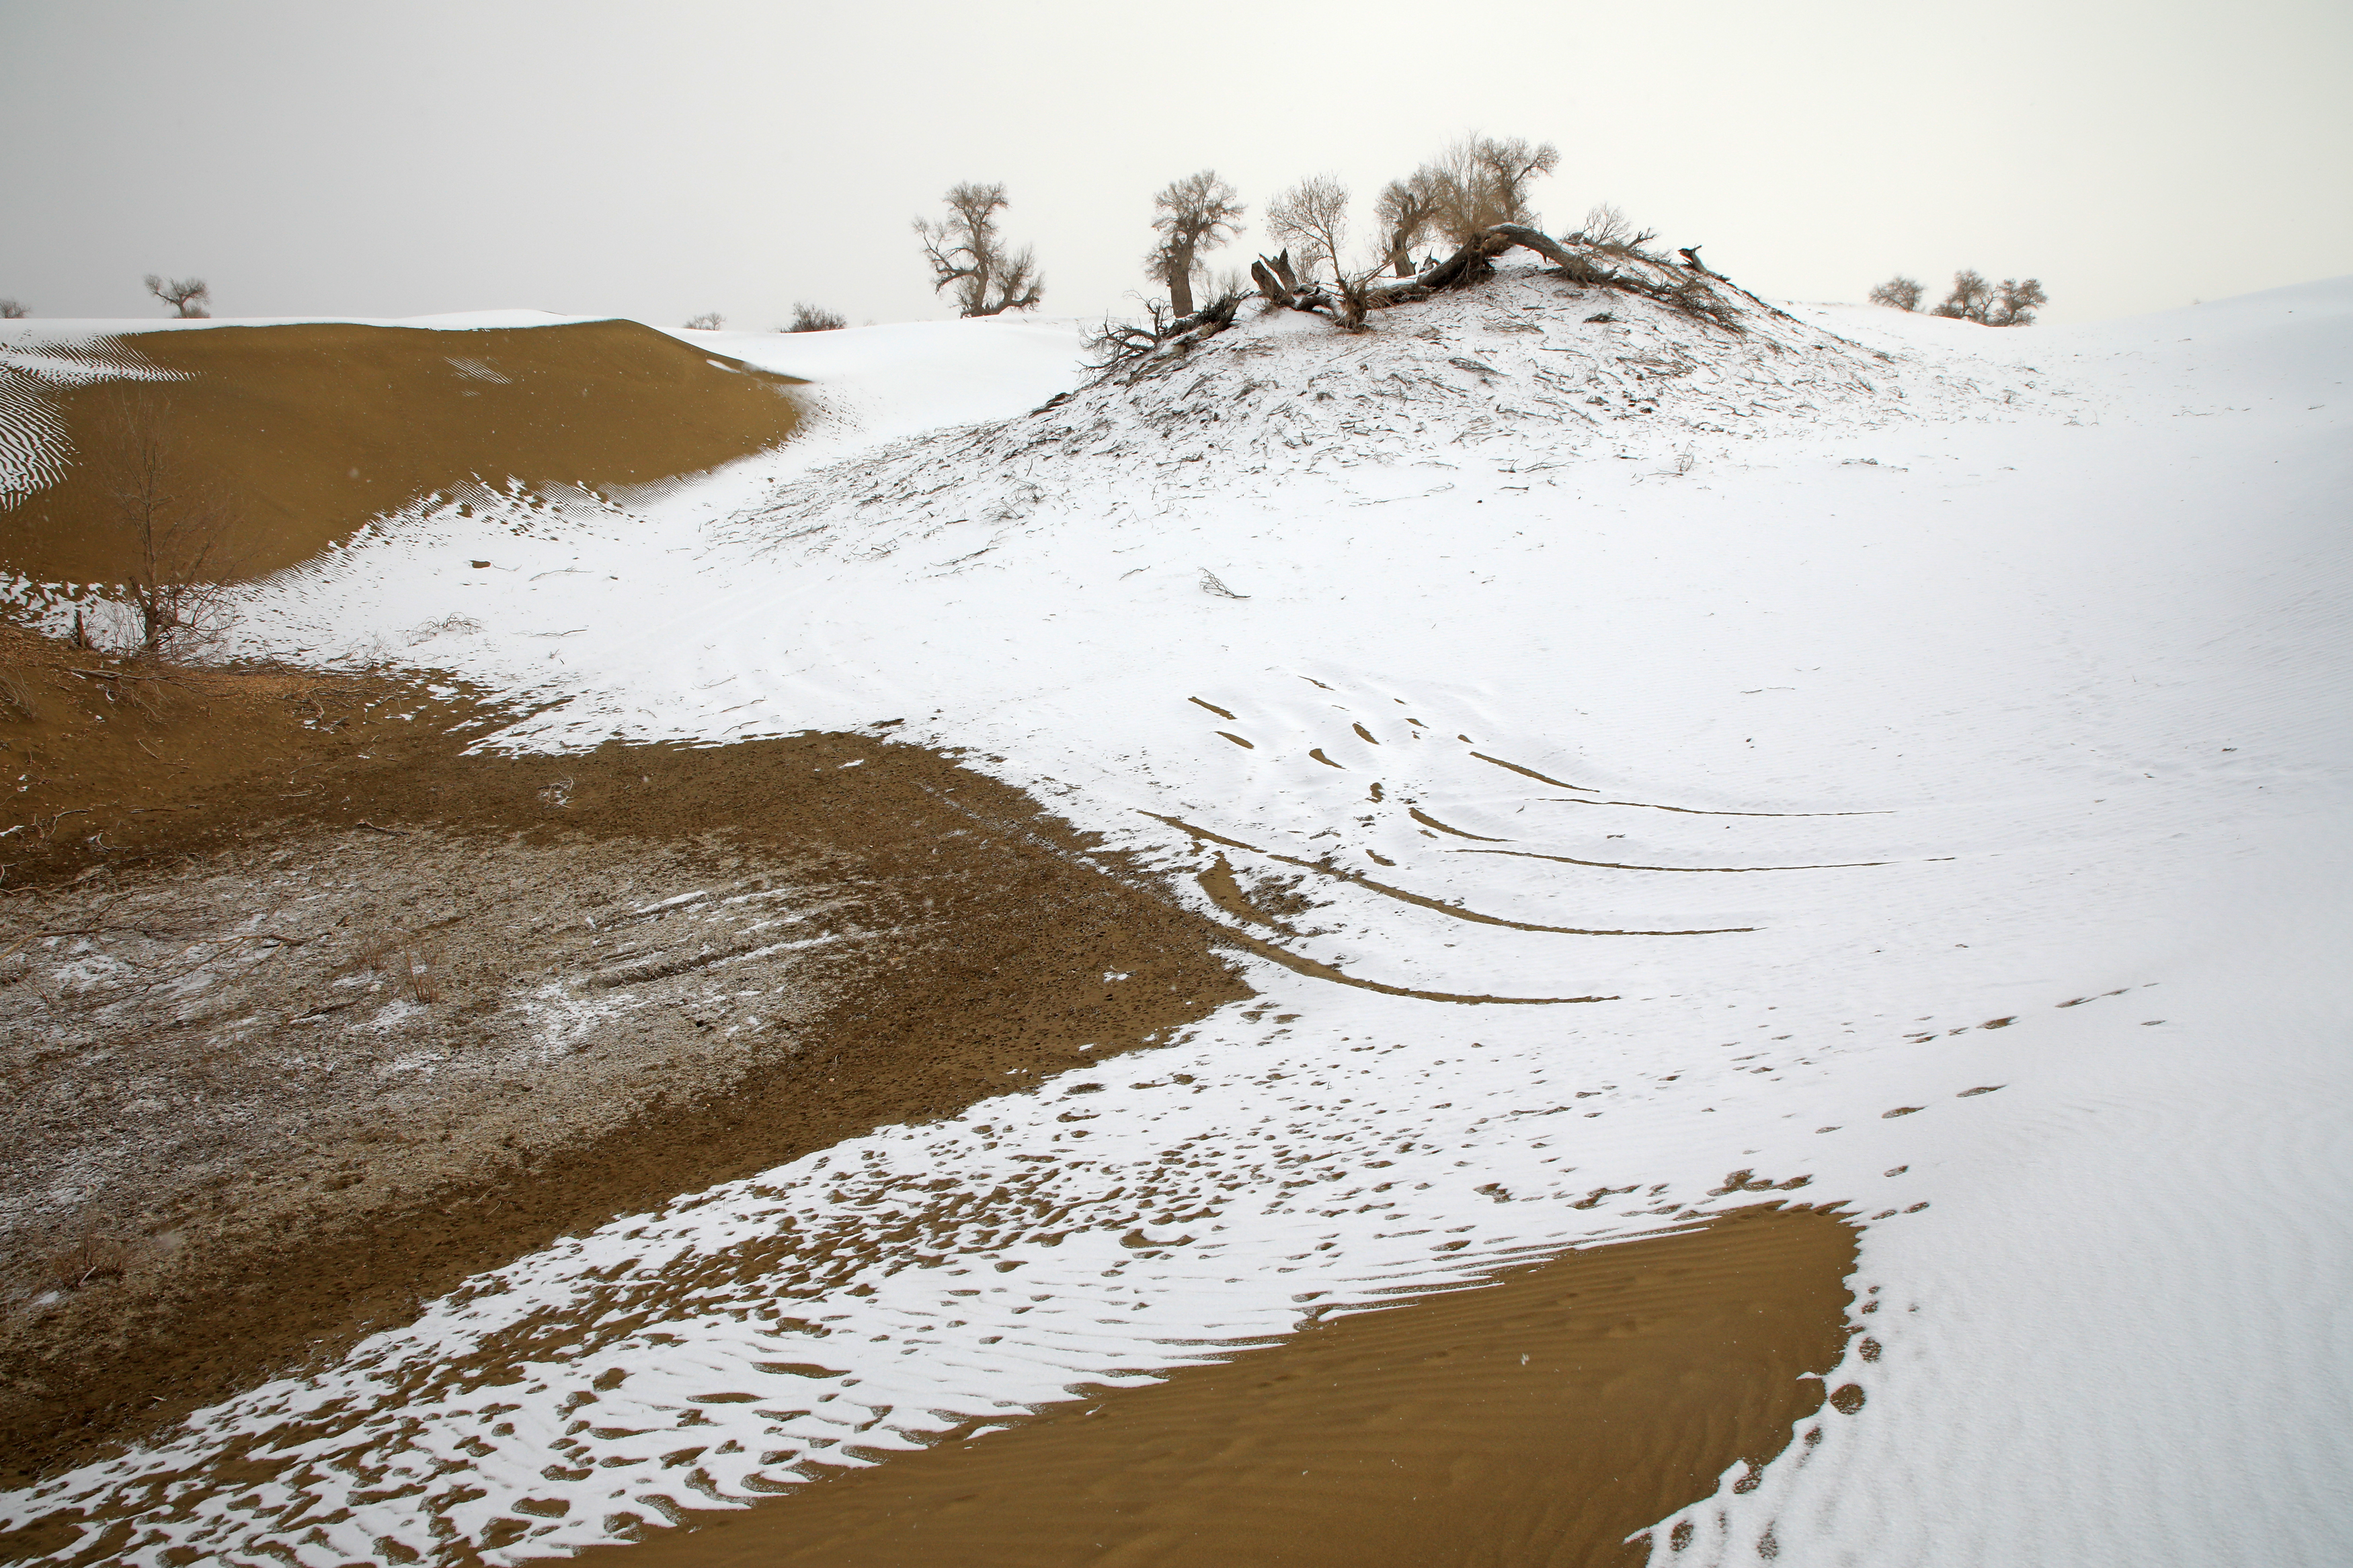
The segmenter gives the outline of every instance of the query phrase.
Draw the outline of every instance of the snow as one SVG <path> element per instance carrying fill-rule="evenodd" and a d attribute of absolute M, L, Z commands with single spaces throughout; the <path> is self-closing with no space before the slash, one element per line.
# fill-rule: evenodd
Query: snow
<path fill-rule="evenodd" d="M 1367 340 L 1284 321 L 1228 333 L 1175 375 L 1028 412 L 1076 382 L 1078 328 L 1014 321 L 691 340 L 813 382 L 813 437 L 672 492 L 517 534 L 501 515 L 408 517 L 252 595 L 247 647 L 310 659 L 410 658 L 533 698 L 569 698 L 496 743 L 550 749 L 619 735 L 718 740 L 895 720 L 1162 866 L 1208 916 L 1235 925 L 1192 873 L 1290 879 L 1327 902 L 1271 940 L 1364 985 L 1249 961 L 1257 991 L 1155 1053 L 1092 1062 L 934 1125 L 889 1129 L 522 1258 L 311 1379 L 279 1381 L 208 1413 L 165 1444 L 0 1500 L 0 1529 L 69 1506 L 141 1519 L 140 1563 L 174 1544 L 329 1563 L 529 1519 L 501 1563 L 886 1455 L 955 1423 L 1140 1377 L 1405 1290 L 1721 1205 L 1730 1172 L 1857 1211 L 1873 1358 L 1840 1368 L 1869 1403 L 1700 1506 L 1678 1562 L 1892 1564 L 2330 1563 L 2353 1528 L 2348 1229 L 2346 893 L 2353 866 L 2347 536 L 2353 279 L 2088 329 L 2002 331 L 1846 307 L 1799 307 L 1738 342 L 1638 300 L 1569 300 L 1532 272 L 1392 316 Z M 387 1495 L 456 1465 L 484 1495 L 454 1505 Z M 482 630 L 409 640 L 458 613 Z"/>

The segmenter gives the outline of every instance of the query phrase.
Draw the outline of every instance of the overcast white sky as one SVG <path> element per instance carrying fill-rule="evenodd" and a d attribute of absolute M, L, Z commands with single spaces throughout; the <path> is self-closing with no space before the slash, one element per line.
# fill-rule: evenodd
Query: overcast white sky
<path fill-rule="evenodd" d="M 45 316 L 154 315 L 142 273 L 199 274 L 213 283 L 216 313 L 401 315 L 518 305 L 676 322 L 706 309 L 764 329 L 808 299 L 865 321 L 944 317 L 908 229 L 958 179 L 1007 182 L 1011 237 L 1036 244 L 1052 315 L 1133 310 L 1155 189 L 1207 164 L 1238 184 L 1252 209 L 1300 175 L 1331 170 L 1368 198 L 1469 128 L 1556 142 L 1563 164 L 1536 195 L 1556 233 L 1605 198 L 1764 294 L 1847 300 L 1899 269 L 1940 289 L 1957 267 L 2042 279 L 2052 321 L 2108 317 L 2353 272 L 2353 5 L 2345 0 L 2253 0 L 2242 5 L 1989 0 L 1973 6 L 1748 0 L 1131 5 L 1037 0 L 837 4 L 243 1 L 0 0 L 0 290 Z"/>

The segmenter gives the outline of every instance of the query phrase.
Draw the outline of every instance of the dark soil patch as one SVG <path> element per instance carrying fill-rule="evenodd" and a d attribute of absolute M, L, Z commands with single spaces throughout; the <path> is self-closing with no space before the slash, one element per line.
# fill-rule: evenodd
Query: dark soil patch
<path fill-rule="evenodd" d="M 422 1302 L 550 1240 L 890 1123 L 944 1115 L 1078 1058 L 1155 1043 L 1247 990 L 1209 945 L 1215 931 L 1026 797 L 933 752 L 863 734 L 819 734 L 712 748 L 616 745 L 565 757 L 463 756 L 490 713 L 467 698 L 385 679 L 269 670 L 203 671 L 112 662 L 10 634 L 0 652 L 33 684 L 37 718 L 0 719 L 17 804 L 6 825 L 0 996 L 43 997 L 18 1012 L 96 1041 L 111 1066 L 14 1022 L 7 1096 L 24 1106 L 69 1089 L 76 1110 L 46 1112 L 40 1138 L 107 1154 L 79 1207 L 19 1168 L 0 1196 L 55 1257 L 96 1247 L 109 1262 L 69 1289 L 17 1294 L 0 1333 L 0 1447 L 9 1485 L 72 1463 L 412 1316 Z M 860 938 L 814 945 L 762 982 L 791 1005 L 729 1000 L 706 952 L 728 931 L 647 910 L 676 893 L 746 889 L 823 913 L 797 934 Z M 261 1001 L 132 1032 L 153 965 L 218 957 L 222 932 L 250 926 L 243 899 L 270 877 L 286 981 Z M 560 984 L 617 994 L 670 986 L 579 1058 L 533 1065 L 512 1048 L 532 988 Z M 375 1009 L 400 1001 L 437 1051 L 489 1066 L 387 1080 L 359 1021 L 309 1017 L 340 979 Z M 42 967 L 76 942 L 132 978 L 77 990 Z M 251 1108 L 209 1118 L 200 1162 L 155 1154 L 202 1118 L 173 1098 Z M 422 995 L 403 942 L 435 942 Z M 238 971 L 220 983 L 258 986 L 278 971 Z M 334 925 L 332 910 L 406 910 Z M 545 918 L 513 917 L 530 896 Z"/>

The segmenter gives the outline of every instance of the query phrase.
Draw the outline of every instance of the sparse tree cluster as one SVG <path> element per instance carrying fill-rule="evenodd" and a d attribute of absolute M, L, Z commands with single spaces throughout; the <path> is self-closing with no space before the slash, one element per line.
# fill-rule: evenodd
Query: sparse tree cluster
<path fill-rule="evenodd" d="M 1371 253 L 1358 260 L 1349 254 L 1351 192 L 1335 174 L 1311 175 L 1278 195 L 1266 207 L 1265 230 L 1293 274 L 1293 286 L 1328 284 L 1335 300 L 1362 290 L 1384 269 L 1402 279 L 1416 275 L 1415 251 L 1434 240 L 1458 248 L 1499 225 L 1535 226 L 1531 190 L 1535 180 L 1557 169 L 1560 155 L 1553 144 L 1472 133 L 1408 175 L 1387 183 L 1373 201 Z M 1247 211 L 1234 188 L 1208 169 L 1172 183 L 1155 195 L 1153 226 L 1161 237 L 1145 258 L 1148 275 L 1169 293 L 1165 321 L 1186 321 L 1198 314 L 1203 255 L 1238 236 Z M 1206 292 L 1211 302 L 1243 284 L 1238 276 Z"/>
<path fill-rule="evenodd" d="M 913 226 L 934 274 L 934 291 L 951 292 L 962 317 L 993 316 L 1008 310 L 1033 309 L 1043 297 L 1031 247 L 1012 251 L 997 227 L 997 215 L 1010 205 L 1003 184 L 964 183 L 954 186 L 943 198 L 949 214 L 937 220 L 914 219 Z"/>
<path fill-rule="evenodd" d="M 1968 321 L 1989 326 L 2022 326 L 2032 324 L 2040 309 L 2048 303 L 2047 295 L 2037 279 L 2007 279 L 1996 286 L 1971 268 L 1956 273 L 1949 295 L 1928 313 L 1938 317 Z M 1909 312 L 1918 310 L 1926 294 L 1921 283 L 1900 274 L 1872 289 L 1868 297 L 1872 303 Z"/>
<path fill-rule="evenodd" d="M 726 321 L 723 315 L 717 311 L 707 311 L 690 318 L 684 324 L 684 330 L 715 331 L 723 329 Z"/>
<path fill-rule="evenodd" d="M 1731 331 L 1742 331 L 1734 296 L 1760 310 L 1772 309 L 1735 288 L 1701 260 L 1697 245 L 1681 249 L 1681 267 L 1645 248 L 1658 237 L 1605 203 L 1591 209 L 1582 228 L 1558 242 L 1539 230 L 1532 199 L 1533 183 L 1558 168 L 1559 153 L 1552 144 L 1472 134 L 1406 176 L 1388 182 L 1374 202 L 1371 246 L 1353 260 L 1348 251 L 1351 192 L 1331 174 L 1308 177 L 1278 195 L 1266 207 L 1265 226 L 1278 250 L 1251 263 L 1249 286 L 1269 307 L 1318 312 L 1346 330 L 1364 330 L 1368 314 L 1476 282 L 1493 271 L 1493 259 L 1514 246 L 1535 250 L 1578 284 L 1641 293 Z M 1155 226 L 1163 238 L 1146 256 L 1147 271 L 1169 290 L 1167 302 L 1151 302 L 1149 323 L 1108 323 L 1095 340 L 1101 367 L 1163 363 L 1231 325 L 1242 294 L 1240 279 L 1227 280 L 1198 304 L 1199 254 L 1240 232 L 1244 209 L 1235 190 L 1207 169 L 1165 188 L 1155 199 Z M 1453 247 L 1445 261 L 1428 255 L 1416 269 L 1414 250 L 1435 239 Z"/>
<path fill-rule="evenodd" d="M 177 317 L 185 319 L 205 319 L 210 316 L 210 297 L 208 286 L 204 279 L 195 278 L 168 279 L 154 274 L 148 274 L 143 280 L 147 290 L 161 301 L 173 307 Z"/>

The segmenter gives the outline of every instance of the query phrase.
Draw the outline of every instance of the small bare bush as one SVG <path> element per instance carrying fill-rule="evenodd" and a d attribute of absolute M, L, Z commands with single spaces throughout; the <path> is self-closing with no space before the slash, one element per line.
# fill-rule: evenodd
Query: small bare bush
<path fill-rule="evenodd" d="M 0 298 L 0 320 L 12 320 L 26 319 L 28 309 L 15 298 Z"/>
<path fill-rule="evenodd" d="M 1655 231 L 1638 228 L 1618 206 L 1609 203 L 1599 203 L 1589 209 L 1579 229 L 1568 237 L 1570 243 L 1631 254 L 1656 238 Z"/>
<path fill-rule="evenodd" d="M 1908 312 L 1917 311 L 1925 296 L 1924 287 L 1917 281 L 1903 275 L 1898 275 L 1871 289 L 1868 298 L 1871 303 Z"/>
<path fill-rule="evenodd" d="M 707 311 L 690 318 L 683 325 L 685 330 L 712 331 L 723 330 L 726 320 L 722 313 L 715 311 Z"/>
<path fill-rule="evenodd" d="M 141 650 L 150 655 L 190 654 L 216 639 L 230 622 L 230 584 L 238 566 L 233 553 L 242 530 L 242 514 L 228 494 L 196 470 L 178 433 L 169 405 L 153 387 L 135 384 L 118 393 L 101 418 L 91 462 L 111 499 L 132 558 L 128 585 L 131 605 L 140 623 Z"/>
<path fill-rule="evenodd" d="M 811 303 L 796 302 L 791 322 L 781 330 L 787 332 L 803 332 L 841 330 L 847 326 L 846 318 L 841 314 Z"/>

